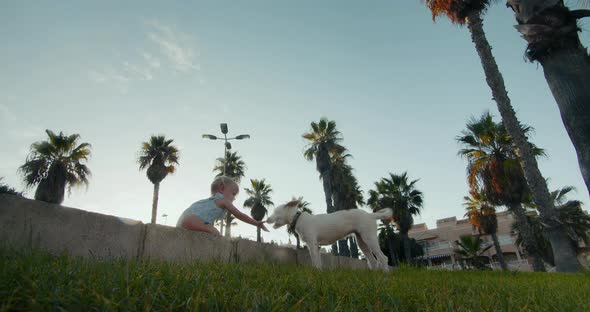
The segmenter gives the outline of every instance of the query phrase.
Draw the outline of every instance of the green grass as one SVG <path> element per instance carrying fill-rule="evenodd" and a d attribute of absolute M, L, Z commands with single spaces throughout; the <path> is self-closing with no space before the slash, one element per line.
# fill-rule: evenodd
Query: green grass
<path fill-rule="evenodd" d="M 65 256 L 52 256 L 42 252 L 26 252 L 0 248 L 0 311 L 26 310 L 111 311 L 161 310 L 228 311 L 244 310 L 259 311 L 292 311 L 296 310 L 333 311 L 590 311 L 590 274 L 568 274 L 489 272 L 459 272 L 433 271 L 405 268 L 388 273 L 349 270 L 345 269 L 321 272 L 305 267 L 253 264 L 232 264 L 210 263 L 174 264 L 152 261 L 135 261 L 113 260 L 105 261 L 87 260 Z"/>

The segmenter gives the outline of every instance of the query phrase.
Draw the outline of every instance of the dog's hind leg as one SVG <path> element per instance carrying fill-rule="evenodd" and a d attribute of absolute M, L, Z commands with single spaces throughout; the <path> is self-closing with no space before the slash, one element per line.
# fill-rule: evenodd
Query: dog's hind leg
<path fill-rule="evenodd" d="M 387 256 L 385 256 L 381 250 L 376 237 L 374 238 L 372 237 L 368 239 L 365 242 L 376 258 L 378 265 L 386 271 L 390 270 L 389 269 L 388 263 L 387 265 L 388 260 Z"/>
<path fill-rule="evenodd" d="M 370 269 L 377 268 L 376 258 L 375 257 L 370 249 L 360 235 L 356 235 L 356 240 L 358 245 L 364 254 L 367 260 L 368 268 Z"/>

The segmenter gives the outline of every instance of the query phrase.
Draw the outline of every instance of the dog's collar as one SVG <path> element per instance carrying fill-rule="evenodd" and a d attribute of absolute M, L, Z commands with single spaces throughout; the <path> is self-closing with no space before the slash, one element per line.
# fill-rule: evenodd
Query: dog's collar
<path fill-rule="evenodd" d="M 294 232 L 296 224 L 298 220 L 298 219 L 302 213 L 301 211 L 298 211 L 294 217 L 294 218 L 290 225 L 289 226 L 289 231 Z"/>

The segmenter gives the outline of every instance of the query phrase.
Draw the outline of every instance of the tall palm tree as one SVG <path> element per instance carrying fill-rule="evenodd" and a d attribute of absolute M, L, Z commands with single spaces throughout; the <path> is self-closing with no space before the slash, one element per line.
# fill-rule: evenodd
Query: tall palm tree
<path fill-rule="evenodd" d="M 413 215 L 419 215 L 423 207 L 423 193 L 414 187 L 418 180 L 409 181 L 407 171 L 399 175 L 390 173 L 389 178 L 383 178 L 375 184 L 376 189 L 369 192 L 370 196 L 368 204 L 373 210 L 377 210 L 388 207 L 393 209 L 393 218 L 396 225 L 399 230 L 404 248 L 405 259 L 408 264 L 412 264 L 410 239 L 409 241 L 408 233 L 414 222 Z"/>
<path fill-rule="evenodd" d="M 313 213 L 310 208 L 309 209 L 310 203 L 308 202 L 303 200 L 303 196 L 298 198 L 293 197 L 292 200 L 298 200 L 299 204 L 297 205 L 297 209 L 302 212 L 307 212 L 305 213 L 313 214 Z M 294 235 L 296 239 L 296 245 L 297 249 L 301 249 L 300 243 L 300 239 L 297 233 L 293 231 L 290 227 L 287 227 L 287 229 L 288 233 Z"/>
<path fill-rule="evenodd" d="M 486 269 L 485 263 L 481 259 L 486 251 L 492 247 L 491 245 L 484 247 L 483 242 L 479 236 L 464 235 L 460 237 L 460 239 L 455 242 L 459 248 L 454 249 L 454 252 L 461 257 L 461 260 L 472 266 L 477 269 Z"/>
<path fill-rule="evenodd" d="M 590 16 L 590 10 L 571 10 L 564 4 L 563 0 L 542 1 L 536 0 L 508 0 L 507 4 L 514 11 L 516 19 L 519 24 L 516 28 L 528 44 L 526 53 L 530 62 L 538 61 L 543 68 L 546 80 L 559 108 L 563 123 L 576 151 L 580 168 L 588 192 L 590 195 L 590 121 L 590 89 L 587 84 L 590 79 L 590 58 L 586 48 L 581 44 L 578 34 L 581 30 L 577 23 L 578 19 Z"/>
<path fill-rule="evenodd" d="M 440 15 L 446 15 L 454 23 L 461 25 L 467 25 L 484 70 L 487 82 L 502 118 L 503 123 L 514 142 L 526 180 L 530 188 L 533 199 L 539 208 L 543 222 L 549 225 L 548 230 L 552 247 L 556 256 L 557 270 L 563 272 L 574 272 L 583 269 L 577 260 L 575 250 L 569 245 L 563 225 L 559 223 L 556 210 L 552 203 L 546 182 L 540 171 L 532 149 L 520 127 L 520 124 L 513 109 L 504 84 L 503 78 L 492 54 L 491 48 L 483 30 L 482 15 L 490 4 L 490 0 L 426 0 L 426 4 L 432 12 L 434 18 Z"/>
<path fill-rule="evenodd" d="M 538 271 L 546 271 L 542 259 L 541 254 L 536 244 L 531 226 L 527 221 L 526 214 L 523 204 L 527 201 L 530 195 L 523 173 L 514 151 L 511 138 L 502 124 L 494 122 L 490 113 L 486 112 L 478 119 L 473 118 L 467 123 L 466 128 L 456 140 L 464 146 L 458 154 L 468 160 L 467 172 L 469 185 L 471 192 L 481 192 L 489 202 L 496 206 L 505 205 L 516 217 L 519 230 L 523 234 L 525 248 L 533 263 L 533 270 Z M 535 155 L 544 155 L 542 150 L 532 145 Z M 522 126 L 522 132 L 529 133 L 533 128 Z"/>
<path fill-rule="evenodd" d="M 251 179 L 251 188 L 246 188 L 245 191 L 249 198 L 246 199 L 243 206 L 251 209 L 251 214 L 252 218 L 258 221 L 262 221 L 262 220 L 267 213 L 267 206 L 274 205 L 270 198 L 270 193 L 272 193 L 272 189 L 270 185 L 266 183 L 264 179 L 256 180 L 258 179 Z M 257 227 L 257 242 L 261 242 L 261 231 L 260 227 Z"/>
<path fill-rule="evenodd" d="M 303 134 L 302 137 L 310 142 L 304 152 L 304 157 L 309 161 L 316 160 L 316 169 L 320 174 L 320 178 L 323 183 L 327 213 L 331 213 L 335 211 L 333 201 L 333 193 L 330 175 L 332 165 L 330 159 L 330 154 L 342 154 L 346 149 L 339 143 L 343 140 L 341 134 L 336 128 L 336 121 L 330 121 L 326 118 L 321 118 L 319 122 L 311 122 L 311 131 Z M 335 242 L 332 246 L 332 253 L 337 252 L 337 246 Z"/>
<path fill-rule="evenodd" d="M 160 184 L 167 175 L 174 173 L 175 169 L 174 164 L 178 164 L 179 154 L 178 148 L 172 145 L 173 139 L 166 139 L 164 135 L 151 135 L 149 142 L 143 142 L 139 154 L 138 160 L 140 170 L 147 168 L 146 174 L 148 178 L 154 185 L 151 222 L 152 224 L 156 223 Z"/>
<path fill-rule="evenodd" d="M 337 130 L 335 121 L 330 121 L 326 118 L 321 118 L 319 122 L 311 122 L 311 131 L 303 134 L 303 137 L 310 142 L 304 152 L 304 157 L 309 161 L 316 160 L 316 169 L 320 174 L 320 178 L 323 182 L 327 211 L 328 214 L 334 212 L 334 206 L 332 200 L 332 188 L 330 176 L 331 165 L 330 158 L 330 154 L 340 154 L 346 149 L 340 143 L 342 140 L 341 133 Z"/>
<path fill-rule="evenodd" d="M 503 256 L 497 234 L 498 225 L 495 207 L 487 201 L 484 194 L 480 192 L 475 192 L 471 191 L 469 196 L 465 196 L 464 199 L 467 212 L 464 216 L 468 217 L 470 223 L 481 233 L 489 235 L 492 237 L 493 242 L 496 252 L 496 256 L 503 270 L 507 270 L 508 268 Z"/>
<path fill-rule="evenodd" d="M 84 185 L 87 187 L 89 183 L 88 179 L 91 175 L 89 168 L 81 162 L 87 161 L 91 153 L 90 150 L 91 146 L 87 143 L 77 144 L 80 138 L 80 134 L 66 135 L 61 132 L 56 135 L 52 130 L 46 130 L 49 139 L 31 144 L 31 151 L 28 156 L 26 162 L 18 169 L 24 178 L 25 183 L 28 188 L 37 185 L 34 199 L 52 203 L 59 204 L 63 203 L 66 185 L 70 193 L 72 187 Z"/>
<path fill-rule="evenodd" d="M 217 158 L 217 162 L 213 170 L 214 172 L 217 171 L 216 177 L 225 175 L 231 178 L 239 184 L 241 180 L 245 175 L 245 171 L 246 167 L 245 163 L 239 155 L 235 152 L 225 151 L 225 158 Z M 225 223 L 225 230 L 224 237 L 231 237 L 231 229 L 232 221 L 235 219 L 232 214 L 227 213 L 224 219 L 220 220 L 220 232 L 224 233 L 223 232 L 224 226 Z"/>

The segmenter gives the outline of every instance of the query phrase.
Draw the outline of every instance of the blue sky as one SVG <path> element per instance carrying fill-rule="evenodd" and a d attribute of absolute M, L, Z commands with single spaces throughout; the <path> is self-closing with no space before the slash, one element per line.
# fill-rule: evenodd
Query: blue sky
<path fill-rule="evenodd" d="M 317 214 L 324 211 L 322 186 L 313 162 L 307 162 L 302 155 L 306 143 L 300 136 L 323 116 L 335 120 L 353 157 L 350 161 L 364 191 L 386 174 L 407 172 L 425 196 L 424 212 L 415 220 L 434 228 L 437 219 L 463 215 L 462 198 L 466 194 L 465 161 L 456 155 L 459 147 L 455 140 L 469 118 L 488 110 L 499 117 L 467 29 L 452 25 L 442 18 L 433 24 L 429 11 L 418 1 L 203 1 L 131 2 L 105 1 L 82 4 L 76 1 L 0 2 L 0 36 L 3 42 L 0 52 L 0 137 L 4 147 L 0 152 L 0 174 L 7 183 L 21 190 L 23 186 L 16 170 L 25 160 L 31 143 L 45 139 L 44 129 L 80 134 L 84 142 L 92 143 L 93 155 L 88 165 L 94 173 L 88 190 L 74 190 L 63 205 L 149 222 L 153 186 L 139 170 L 135 159 L 141 143 L 156 133 L 174 139 L 181 152 L 179 170 L 161 184 L 159 215 L 168 213 L 167 224 L 174 224 L 182 211 L 194 201 L 207 196 L 215 159 L 224 153 L 221 142 L 200 139 L 203 133 L 218 134 L 221 121 L 229 124 L 230 135 L 249 133 L 253 138 L 233 144 L 248 166 L 242 189 L 251 178 L 264 178 L 274 187 L 273 200 L 277 205 L 295 196 L 304 196 Z M 544 176 L 550 178 L 550 189 L 572 184 L 579 191 L 570 198 L 590 202 L 577 163 L 577 159 L 539 65 L 524 62 L 525 43 L 514 29 L 512 13 L 502 5 L 495 5 L 487 13 L 484 26 L 519 119 L 537 129 L 532 140 L 549 154 L 538 163 Z M 254 238 L 255 228 L 241 223 L 233 233 Z M 287 241 L 286 231 L 281 229 L 265 234 L 267 239 Z M 242 191 L 236 201 L 240 208 L 246 197 Z M 582 33 L 585 46 L 589 35 Z"/>

